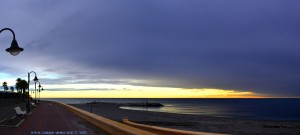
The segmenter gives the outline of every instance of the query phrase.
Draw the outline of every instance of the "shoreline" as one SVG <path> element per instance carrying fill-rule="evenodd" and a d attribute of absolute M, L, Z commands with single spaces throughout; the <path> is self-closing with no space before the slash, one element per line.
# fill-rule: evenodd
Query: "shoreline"
<path fill-rule="evenodd" d="M 69 104 L 79 108 L 116 121 L 121 122 L 123 118 L 127 117 L 130 121 L 142 124 L 158 126 L 177 129 L 195 131 L 207 132 L 216 133 L 239 134 L 300 134 L 300 121 L 286 120 L 288 121 L 264 120 L 242 119 L 232 118 L 228 118 L 209 116 L 200 115 L 182 114 L 162 112 L 156 112 L 136 110 L 121 109 L 119 104 L 115 103 L 101 103 L 97 104 Z"/>
<path fill-rule="evenodd" d="M 158 111 L 147 110 L 133 109 L 128 109 L 126 108 L 131 106 L 119 106 L 120 109 L 127 110 L 139 111 L 146 112 L 152 112 L 165 113 L 170 114 L 187 115 L 197 116 L 201 117 L 199 116 L 206 117 L 219 118 L 230 119 L 241 120 L 245 120 L 262 121 L 266 121 L 283 122 L 300 122 L 300 120 L 294 120 L 278 119 L 264 119 L 254 118 L 238 117 L 232 117 L 218 116 L 214 116 L 198 114 L 181 113 L 172 112 Z"/>

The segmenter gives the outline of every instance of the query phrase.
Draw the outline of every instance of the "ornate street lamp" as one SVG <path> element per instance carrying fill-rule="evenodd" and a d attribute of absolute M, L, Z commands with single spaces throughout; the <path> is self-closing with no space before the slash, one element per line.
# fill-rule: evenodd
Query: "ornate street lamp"
<path fill-rule="evenodd" d="M 4 28 L 0 30 L 0 33 L 5 30 L 11 31 L 13 35 L 13 39 L 11 45 L 11 47 L 6 49 L 6 51 L 10 53 L 10 54 L 14 56 L 18 55 L 21 51 L 25 50 L 24 49 L 19 47 L 17 42 L 15 38 L 15 34 L 12 29 L 8 28 Z"/>
<path fill-rule="evenodd" d="M 37 77 L 36 72 L 32 71 L 30 72 L 28 72 L 28 100 L 26 108 L 28 113 L 30 111 L 30 107 L 29 94 L 30 80 L 30 74 L 33 73 L 35 74 L 35 76 L 33 80 L 35 81 L 35 92 L 36 90 L 36 81 L 37 83 L 39 79 Z M 36 92 L 35 93 L 36 95 Z"/>
<path fill-rule="evenodd" d="M 41 91 L 45 91 L 44 90 L 42 85 L 41 89 L 42 87 Z M 40 93 L 39 95 L 39 101 L 40 99 Z"/>
<path fill-rule="evenodd" d="M 39 86 L 38 93 L 38 102 L 40 102 L 40 91 L 43 90 L 43 87 L 40 85 L 40 81 L 39 83 L 39 84 L 38 88 Z M 42 89 L 40 88 L 42 87 Z"/>

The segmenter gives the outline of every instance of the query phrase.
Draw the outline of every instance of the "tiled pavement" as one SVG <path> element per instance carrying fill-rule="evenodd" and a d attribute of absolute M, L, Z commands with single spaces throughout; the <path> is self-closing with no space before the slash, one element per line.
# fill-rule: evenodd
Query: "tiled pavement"
<path fill-rule="evenodd" d="M 0 127 L 0 135 L 95 135 L 108 134 L 103 131 L 92 125 L 74 114 L 60 105 L 50 102 L 41 102 L 38 107 L 34 110 L 32 114 L 26 117 L 24 122 L 17 128 L 7 127 Z"/>

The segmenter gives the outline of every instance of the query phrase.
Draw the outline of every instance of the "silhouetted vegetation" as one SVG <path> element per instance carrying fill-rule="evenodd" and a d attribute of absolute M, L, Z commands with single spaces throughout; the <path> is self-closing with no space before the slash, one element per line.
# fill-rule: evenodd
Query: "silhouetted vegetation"
<path fill-rule="evenodd" d="M 7 82 L 3 82 L 2 87 L 3 85 L 4 91 L 6 91 L 8 90 Z"/>
<path fill-rule="evenodd" d="M 14 92 L 14 87 L 12 85 L 10 88 L 11 92 Z"/>
<path fill-rule="evenodd" d="M 28 87 L 28 82 L 25 80 L 23 80 L 19 78 L 17 78 L 16 83 L 16 88 L 19 93 L 21 91 L 24 96 L 26 92 L 26 90 Z"/>
<path fill-rule="evenodd" d="M 17 93 L 21 93 L 21 89 L 20 82 L 23 80 L 21 78 L 17 78 L 16 81 L 16 85 L 15 85 L 17 92 Z"/>
<path fill-rule="evenodd" d="M 0 91 L 0 109 L 3 108 L 10 106 L 17 105 L 15 104 L 25 103 L 26 100 L 24 99 L 28 99 L 28 93 L 26 93 L 27 87 L 28 89 L 28 85 L 27 81 L 17 77 L 15 86 L 9 86 L 7 82 L 5 80 L 2 84 L 3 88 L 3 91 Z"/>

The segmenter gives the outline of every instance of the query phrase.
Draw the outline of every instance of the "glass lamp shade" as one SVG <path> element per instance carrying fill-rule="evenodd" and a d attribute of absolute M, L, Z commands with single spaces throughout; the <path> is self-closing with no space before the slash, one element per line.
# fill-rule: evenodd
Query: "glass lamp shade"
<path fill-rule="evenodd" d="M 6 49 L 6 51 L 10 53 L 10 54 L 14 56 L 18 55 L 21 51 L 25 50 L 24 49 L 19 47 L 17 41 L 15 40 L 13 40 L 11 44 L 11 47 Z"/>

